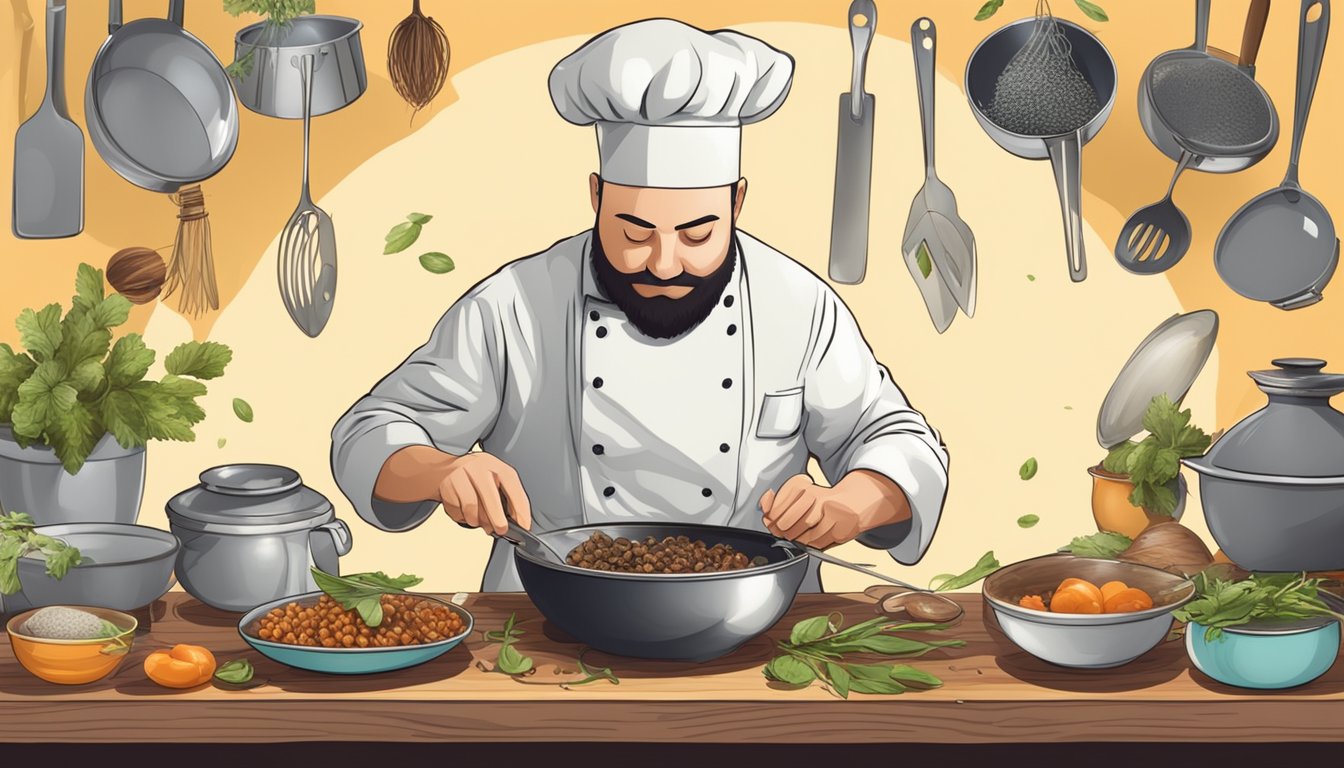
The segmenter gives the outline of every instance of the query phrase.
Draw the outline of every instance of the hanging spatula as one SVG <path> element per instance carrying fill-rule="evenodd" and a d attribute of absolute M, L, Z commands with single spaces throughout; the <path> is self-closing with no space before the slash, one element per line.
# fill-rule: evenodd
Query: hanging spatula
<path fill-rule="evenodd" d="M 867 261 L 875 97 L 863 91 L 867 58 L 877 21 L 877 10 L 873 0 L 853 0 L 849 8 L 848 24 L 853 51 L 851 92 L 840 95 L 836 171 L 830 248 L 829 277 L 837 283 L 856 284 L 863 280 Z"/>
<path fill-rule="evenodd" d="M 974 236 L 959 215 L 954 194 L 938 177 L 935 168 L 934 142 L 935 134 L 934 104 L 936 28 L 929 18 L 919 18 L 912 25 L 911 38 L 919 97 L 926 169 L 925 183 L 912 202 L 902 247 L 908 259 L 929 259 L 959 308 L 969 316 L 974 315 L 976 295 L 976 257 Z"/>
<path fill-rule="evenodd" d="M 66 104 L 64 81 L 64 60 L 66 17 L 66 0 L 48 0 L 46 11 L 46 42 L 47 76 L 46 95 L 37 112 L 19 127 L 15 140 L 12 219 L 12 230 L 16 237 L 28 239 L 69 237 L 81 233 L 84 220 L 84 139 L 82 131 L 69 117 Z"/>

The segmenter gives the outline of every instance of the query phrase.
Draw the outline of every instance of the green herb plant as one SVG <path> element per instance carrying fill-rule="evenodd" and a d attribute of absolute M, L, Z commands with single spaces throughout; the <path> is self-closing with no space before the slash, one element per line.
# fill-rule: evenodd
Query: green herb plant
<path fill-rule="evenodd" d="M 1316 617 L 1329 616 L 1344 620 L 1344 616 L 1330 609 L 1319 596 L 1320 579 L 1307 577 L 1305 573 L 1271 574 L 1253 574 L 1242 580 L 1222 579 L 1209 570 L 1194 576 L 1197 598 L 1173 612 L 1174 617 L 1183 622 L 1196 622 L 1205 627 L 1205 640 L 1211 642 L 1220 638 L 1226 628 L 1257 622 L 1291 621 Z"/>
<path fill-rule="evenodd" d="M 15 441 L 23 448 L 36 444 L 49 446 L 70 475 L 78 473 L 101 437 L 109 432 L 124 449 L 144 447 L 150 439 L 192 442 L 196 438 L 192 428 L 206 416 L 195 400 L 208 392 L 202 382 L 222 375 L 233 354 L 227 346 L 213 342 L 187 342 L 176 347 L 164 361 L 167 374 L 158 381 L 144 380 L 157 354 L 146 347 L 142 335 L 130 332 L 112 344 L 112 329 L 128 321 L 131 303 L 119 294 L 104 295 L 103 272 L 83 263 L 78 268 L 71 309 L 63 317 L 61 304 L 51 303 L 40 310 L 24 309 L 16 321 L 25 352 L 17 353 L 9 345 L 0 343 L 0 424 L 9 426 Z"/>
<path fill-rule="evenodd" d="M 998 570 L 1001 566 L 992 550 L 983 555 L 971 569 L 959 575 L 949 574 L 941 574 L 934 577 L 930 583 L 930 588 L 937 592 L 945 592 L 963 589 L 976 583 Z"/>
<path fill-rule="evenodd" d="M 1103 531 L 1094 534 L 1076 537 L 1062 550 L 1076 556 L 1106 559 L 1113 559 L 1131 546 L 1133 542 L 1130 538 L 1122 534 L 1114 532 Z"/>
<path fill-rule="evenodd" d="M 1082 12 L 1092 20 L 1105 23 L 1109 18 L 1105 11 L 1098 5 L 1087 0 L 1075 0 L 1076 4 Z M 983 21 L 993 16 L 1004 3 L 1004 0 L 987 0 L 980 8 L 975 17 L 975 21 Z M 1045 9 L 1048 13 L 1048 4 Z"/>
<path fill-rule="evenodd" d="M 505 674 L 521 682 L 523 677 L 535 674 L 536 670 L 533 659 L 520 653 L 516 647 L 516 641 L 527 632 L 518 628 L 517 615 L 513 612 L 501 630 L 487 631 L 482 634 L 487 642 L 500 644 L 494 667 L 490 669 L 479 661 L 477 665 L 480 670 Z M 621 682 L 610 668 L 591 668 L 585 664 L 584 657 L 589 649 L 583 649 L 577 658 L 576 665 L 583 678 L 572 681 L 549 682 L 529 681 L 528 684 L 539 685 L 555 685 L 565 689 L 604 680 L 617 684 Z"/>
<path fill-rule="evenodd" d="M 421 583 L 423 578 L 405 574 L 393 579 L 382 572 L 363 573 L 340 576 L 330 575 L 313 566 L 310 571 L 317 587 L 348 611 L 355 611 L 368 627 L 376 629 L 383 621 L 381 597 L 387 594 L 406 594 L 407 589 Z"/>
<path fill-rule="evenodd" d="M 763 674 L 769 680 L 796 687 L 804 687 L 819 679 L 841 698 L 848 698 L 850 692 L 890 695 L 940 686 L 943 682 L 933 675 L 905 664 L 879 663 L 858 663 L 851 660 L 850 655 L 863 654 L 892 658 L 916 657 L 939 648 L 961 647 L 966 644 L 961 640 L 922 641 L 900 636 L 895 633 L 911 631 L 935 631 L 943 629 L 948 625 L 928 623 L 900 623 L 881 617 L 842 629 L 843 615 L 838 612 L 803 620 L 794 625 L 788 640 L 778 642 L 779 654 L 764 667 Z"/>
<path fill-rule="evenodd" d="M 38 552 L 44 557 L 46 574 L 58 580 L 62 579 L 71 568 L 83 561 L 79 550 L 56 538 L 36 533 L 34 520 L 27 514 L 15 512 L 0 515 L 0 594 L 10 595 L 19 591 L 21 587 L 18 571 L 19 558 Z"/>
<path fill-rule="evenodd" d="M 315 13 L 315 0 L 223 0 L 223 9 L 232 16 L 237 17 L 245 13 L 255 14 L 264 17 L 266 25 L 258 39 L 258 43 L 252 46 L 245 55 L 228 66 L 225 72 L 230 76 L 240 80 L 250 75 L 254 65 L 253 56 L 256 49 L 270 46 L 280 40 L 286 27 L 298 16 Z"/>
<path fill-rule="evenodd" d="M 1179 501 L 1169 484 L 1179 476 L 1181 459 L 1201 455 L 1208 449 L 1212 438 L 1202 430 L 1190 424 L 1191 410 L 1182 410 L 1163 393 L 1151 399 L 1142 423 L 1149 434 L 1139 442 L 1127 441 L 1112 448 L 1102 463 L 1102 468 L 1108 472 L 1127 476 L 1134 487 L 1129 497 L 1130 503 L 1156 515 L 1171 517 Z"/>

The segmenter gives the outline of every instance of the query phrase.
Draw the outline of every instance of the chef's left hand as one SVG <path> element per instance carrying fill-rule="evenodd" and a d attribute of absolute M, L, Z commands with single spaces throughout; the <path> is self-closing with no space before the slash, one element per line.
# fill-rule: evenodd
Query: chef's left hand
<path fill-rule="evenodd" d="M 787 480 L 778 491 L 767 490 L 761 500 L 764 523 L 769 531 L 778 537 L 821 549 L 851 541 L 868 530 L 909 518 L 910 511 L 903 492 L 886 477 L 863 471 L 856 471 L 848 474 L 832 487 L 816 485 L 808 474 L 795 475 Z"/>

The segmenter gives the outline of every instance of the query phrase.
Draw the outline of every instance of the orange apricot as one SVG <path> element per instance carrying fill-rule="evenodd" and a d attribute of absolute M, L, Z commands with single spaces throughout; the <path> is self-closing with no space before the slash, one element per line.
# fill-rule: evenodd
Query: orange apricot
<path fill-rule="evenodd" d="M 1065 578 L 1056 589 L 1057 592 L 1067 588 L 1072 588 L 1081 589 L 1099 603 L 1104 603 L 1104 597 L 1099 587 L 1087 580 L 1076 578 Z"/>
<path fill-rule="evenodd" d="M 191 688 L 202 684 L 210 680 L 216 670 L 216 660 L 209 650 L 199 646 L 180 644 L 175 646 L 169 651 L 155 651 L 145 658 L 144 669 L 149 678 L 160 685 L 171 688 Z"/>
<path fill-rule="evenodd" d="M 1026 595 L 1020 599 L 1019 604 L 1022 607 L 1040 611 L 1046 611 L 1047 609 L 1041 596 L 1039 595 Z"/>
<path fill-rule="evenodd" d="M 1114 580 L 1101 585 L 1100 590 L 1103 598 L 1103 602 L 1119 592 L 1129 588 L 1123 581 Z"/>
<path fill-rule="evenodd" d="M 1060 613 L 1097 614 L 1102 612 L 1103 605 L 1099 589 L 1089 583 L 1076 581 L 1061 587 L 1055 592 L 1050 601 L 1050 611 Z"/>
<path fill-rule="evenodd" d="M 1104 607 L 1106 613 L 1136 612 L 1152 608 L 1154 604 L 1150 595 L 1140 588 L 1127 588 L 1112 595 L 1105 600 Z"/>

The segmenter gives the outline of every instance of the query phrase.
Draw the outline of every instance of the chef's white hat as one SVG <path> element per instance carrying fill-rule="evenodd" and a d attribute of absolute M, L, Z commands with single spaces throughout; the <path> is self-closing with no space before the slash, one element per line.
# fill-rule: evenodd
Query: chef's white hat
<path fill-rule="evenodd" d="M 740 179 L 740 126 L 762 120 L 774 113 L 787 96 L 792 81 L 793 58 L 759 40 L 733 31 L 707 32 L 671 19 L 651 19 L 614 28 L 597 36 L 558 63 L 550 74 L 549 87 L 554 106 L 564 119 L 579 126 L 596 124 L 603 179 L 616 184 L 644 187 L 693 188 L 729 185 Z"/>

